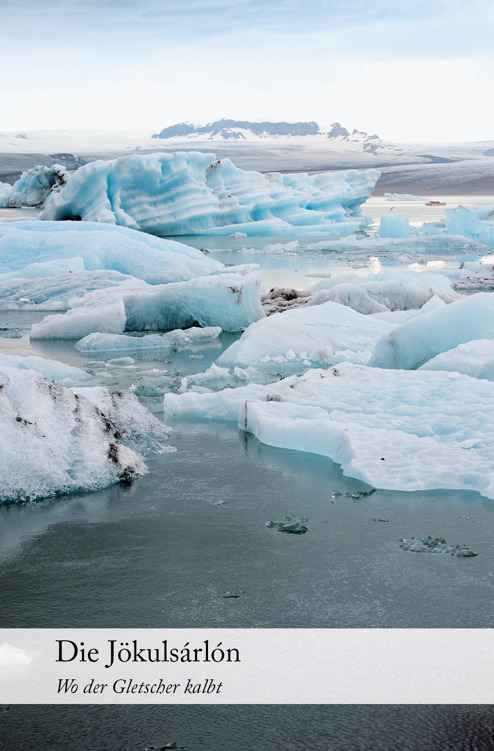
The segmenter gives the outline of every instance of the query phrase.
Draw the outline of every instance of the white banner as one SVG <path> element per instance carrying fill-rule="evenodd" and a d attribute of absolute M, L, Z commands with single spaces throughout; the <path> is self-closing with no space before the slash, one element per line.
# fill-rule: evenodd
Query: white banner
<path fill-rule="evenodd" d="M 0 629 L 0 703 L 5 704 L 160 704 L 491 704 L 494 700 L 494 629 L 60 629 Z"/>

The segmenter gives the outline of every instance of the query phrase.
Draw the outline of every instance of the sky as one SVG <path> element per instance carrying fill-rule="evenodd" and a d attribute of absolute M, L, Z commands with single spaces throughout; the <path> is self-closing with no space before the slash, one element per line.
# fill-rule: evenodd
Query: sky
<path fill-rule="evenodd" d="M 494 0 L 151 0 L 0 0 L 0 131 L 53 130 L 91 130 L 159 132 L 163 127 L 185 121 L 205 123 L 224 117 L 257 121 L 316 121 L 323 126 L 336 121 L 395 142 L 440 142 L 494 140 L 493 110 L 494 72 Z"/>

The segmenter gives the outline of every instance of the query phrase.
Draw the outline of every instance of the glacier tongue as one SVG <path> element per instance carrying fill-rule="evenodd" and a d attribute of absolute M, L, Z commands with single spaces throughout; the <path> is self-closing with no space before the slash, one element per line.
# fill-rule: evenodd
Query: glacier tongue
<path fill-rule="evenodd" d="M 380 175 L 377 170 L 330 172 L 315 175 L 271 173 L 267 174 L 239 169 L 228 159 L 217 159 L 213 153 L 178 152 L 169 154 L 134 155 L 110 161 L 97 161 L 81 167 L 69 177 L 63 190 L 50 194 L 40 218 L 46 220 L 78 219 L 121 225 L 161 236 L 206 234 L 225 235 L 241 232 L 247 235 L 279 235 L 330 234 L 345 235 L 358 230 L 364 220 L 356 218 L 361 205 L 370 195 Z"/>

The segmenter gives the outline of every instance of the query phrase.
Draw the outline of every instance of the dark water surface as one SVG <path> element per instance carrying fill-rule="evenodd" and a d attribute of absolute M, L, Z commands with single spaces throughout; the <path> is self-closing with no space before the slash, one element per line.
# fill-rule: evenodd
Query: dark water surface
<path fill-rule="evenodd" d="M 367 486 L 343 476 L 339 467 L 326 458 L 269 447 L 225 424 L 175 422 L 169 441 L 178 451 L 148 458 L 149 473 L 129 487 L 116 486 L 98 493 L 65 496 L 36 503 L 0 507 L 0 627 L 110 627 L 282 627 L 426 627 L 491 627 L 493 622 L 494 502 L 465 491 L 413 492 L 378 491 L 366 496 Z M 301 749 L 320 751 L 406 751 L 494 749 L 492 707 L 216 706 L 0 706 L 0 750 L 33 749 L 141 751 L 173 742 L 186 751 L 293 751 Z M 160 353 L 149 353 L 128 369 L 109 366 L 95 358 L 89 369 L 111 388 L 126 388 L 133 382 L 141 399 L 159 415 L 162 391 L 182 375 L 205 369 L 233 339 L 227 337 L 195 352 L 202 360 L 181 352 L 160 362 Z M 0 351 L 16 354 L 37 354 L 88 368 L 70 342 L 31 343 L 26 339 L 0 339 Z M 401 550 L 402 537 L 442 537 L 451 545 L 466 545 L 479 555 L 472 558 Z M 284 534 L 265 527 L 266 521 L 282 521 L 286 515 L 307 518 L 305 535 Z M 27 331 L 33 319 L 45 314 L 35 313 L 1 313 L 1 324 Z M 148 385 L 151 367 L 163 373 L 154 382 Z"/>

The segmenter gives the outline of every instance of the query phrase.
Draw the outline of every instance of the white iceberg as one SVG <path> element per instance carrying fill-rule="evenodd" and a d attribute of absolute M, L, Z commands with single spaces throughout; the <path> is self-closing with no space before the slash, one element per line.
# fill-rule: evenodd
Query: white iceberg
<path fill-rule="evenodd" d="M 365 277 L 358 277 L 346 275 L 322 281 L 312 287 L 312 298 L 307 304 L 317 304 L 329 300 L 348 306 L 361 313 L 368 314 L 390 311 L 421 309 L 431 298 L 436 297 L 448 303 L 457 299 L 458 295 L 452 287 L 449 279 L 442 274 L 427 272 L 420 272 L 409 270 L 393 269 L 384 271 Z"/>
<path fill-rule="evenodd" d="M 74 222 L 15 221 L 11 222 L 0 222 L 0 273 L 23 278 L 25 268 L 27 277 L 46 276 L 49 269 L 46 263 L 55 264 L 54 273 L 59 274 L 67 268 L 68 258 L 73 264 L 69 270 L 111 270 L 136 277 L 155 284 L 182 281 L 216 272 L 224 265 L 209 258 L 200 251 L 175 241 L 163 239 L 125 228 L 96 223 Z"/>
<path fill-rule="evenodd" d="M 420 370 L 451 371 L 463 373 L 475 378 L 484 379 L 494 381 L 494 339 L 480 339 L 466 342 L 450 350 L 444 352 L 431 359 L 419 368 Z"/>
<path fill-rule="evenodd" d="M 195 327 L 183 330 L 178 329 L 162 334 L 151 334 L 140 337 L 125 335 L 98 333 L 93 333 L 76 342 L 75 347 L 78 351 L 87 353 L 141 351 L 152 349 L 159 349 L 165 352 L 171 352 L 188 349 L 196 345 L 212 341 L 220 335 L 222 330 L 220 327 L 208 327 L 202 328 Z"/>
<path fill-rule="evenodd" d="M 83 166 L 70 176 L 62 191 L 51 193 L 40 218 L 47 220 L 81 219 L 92 222 L 102 222 L 129 227 L 162 236 L 209 234 L 226 236 L 241 233 L 247 235 L 292 235 L 321 234 L 344 235 L 359 229 L 364 220 L 358 218 L 359 208 L 370 195 L 380 174 L 377 170 L 330 172 L 312 175 L 271 173 L 267 174 L 239 169 L 228 159 L 217 159 L 213 153 L 179 152 L 122 157 L 112 161 L 97 161 Z"/>
<path fill-rule="evenodd" d="M 416 369 L 436 356 L 461 344 L 476 339 L 494 339 L 494 295 L 481 292 L 415 317 L 398 326 L 389 334 L 377 342 L 374 353 L 367 364 L 381 368 Z"/>
<path fill-rule="evenodd" d="M 169 430 L 140 404 L 135 396 L 128 392 L 113 393 L 102 387 L 66 388 L 33 370 L 23 368 L 18 359 L 13 359 L 10 366 L 3 357 L 0 366 L 0 471 L 3 480 L 0 489 L 0 502 L 14 502 L 38 499 L 56 494 L 98 490 L 120 481 L 128 481 L 147 470 L 142 457 L 150 451 L 163 450 Z M 53 369 L 63 373 L 66 366 L 52 362 Z"/>
<path fill-rule="evenodd" d="M 164 398 L 165 416 L 216 419 L 238 422 L 239 428 L 252 433 L 262 442 L 272 446 L 310 452 L 328 457 L 341 465 L 346 475 L 363 481 L 375 488 L 398 490 L 453 489 L 475 490 L 489 498 L 494 498 L 494 383 L 456 373 L 384 370 L 342 362 L 329 370 L 311 369 L 301 376 L 293 376 L 267 386 L 251 384 L 245 387 L 213 393 L 166 394 Z"/>
<path fill-rule="evenodd" d="M 349 307 L 332 302 L 327 302 L 319 305 L 297 308 L 281 313 L 276 313 L 253 324 L 217 360 L 217 366 L 243 368 L 254 366 L 280 374 L 287 375 L 298 371 L 306 365 L 331 365 L 342 360 L 356 362 L 367 362 L 378 340 L 392 330 L 395 324 L 358 313 Z"/>
<path fill-rule="evenodd" d="M 198 325 L 202 327 L 217 326 L 226 331 L 241 331 L 253 322 L 264 316 L 259 294 L 260 282 L 260 272 L 249 272 L 247 267 L 247 273 L 222 273 L 193 279 L 189 281 L 157 285 L 124 283 L 118 287 L 91 292 L 81 299 L 72 302 L 73 307 L 64 314 L 49 315 L 32 327 L 31 338 L 38 339 L 82 338 L 94 332 L 114 334 L 121 334 L 125 331 L 164 331 Z"/>
<path fill-rule="evenodd" d="M 90 380 L 90 375 L 86 372 L 77 367 L 46 358 L 35 356 L 28 356 L 6 355 L 0 353 L 0 369 L 6 367 L 21 370 L 34 370 L 41 374 L 48 379 L 55 381 L 62 386 L 69 387 L 83 385 L 87 384 Z"/>

